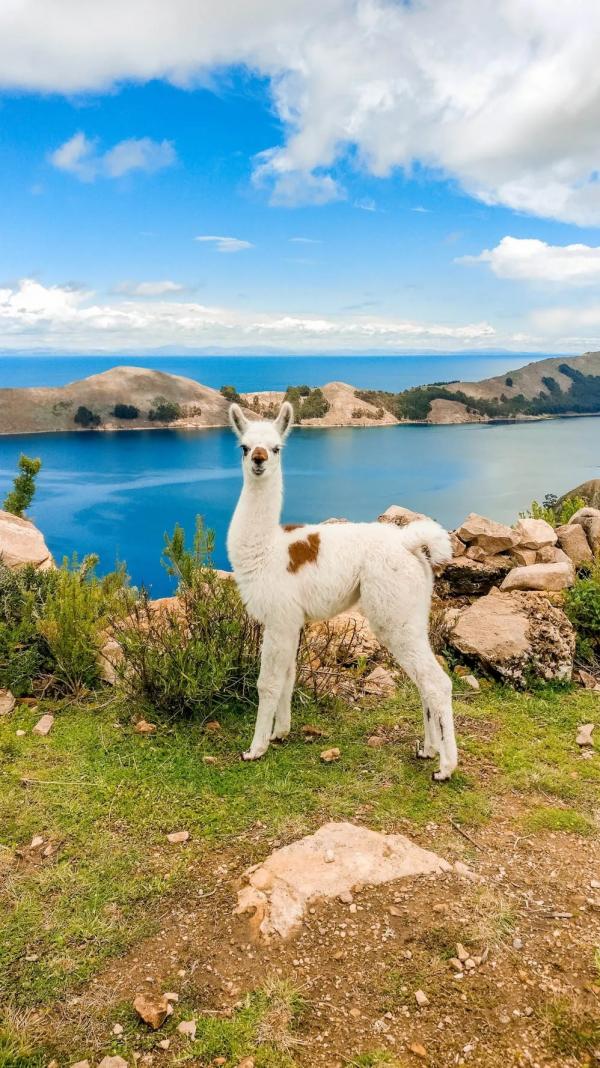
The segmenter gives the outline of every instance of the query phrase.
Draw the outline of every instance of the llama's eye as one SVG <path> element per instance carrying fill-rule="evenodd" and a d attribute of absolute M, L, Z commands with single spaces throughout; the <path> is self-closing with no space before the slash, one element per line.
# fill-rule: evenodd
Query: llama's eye
<path fill-rule="evenodd" d="M 276 446 L 274 447 L 273 447 L 272 451 L 275 455 L 279 454 L 280 450 L 280 446 Z"/>
<path fill-rule="evenodd" d="M 250 451 L 250 447 L 246 445 L 241 445 L 241 448 L 244 456 L 248 455 Z"/>

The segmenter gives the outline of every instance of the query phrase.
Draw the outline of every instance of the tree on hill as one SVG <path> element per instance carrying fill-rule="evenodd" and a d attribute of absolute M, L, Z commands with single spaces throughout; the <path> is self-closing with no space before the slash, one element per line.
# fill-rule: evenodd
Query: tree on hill
<path fill-rule="evenodd" d="M 133 405 L 130 405 L 122 403 L 116 403 L 112 413 L 114 417 L 120 419 L 133 420 L 139 418 L 139 409 Z"/>
<path fill-rule="evenodd" d="M 221 394 L 228 402 L 242 404 L 243 401 L 235 386 L 231 385 L 223 385 L 219 388 Z"/>
<path fill-rule="evenodd" d="M 154 399 L 154 407 L 150 409 L 148 416 L 151 421 L 167 422 L 171 422 L 181 418 L 182 412 L 180 406 L 176 403 L 167 399 L 163 396 L 159 396 Z"/>
<path fill-rule="evenodd" d="M 99 414 L 92 411 L 84 405 L 80 405 L 74 417 L 74 422 L 79 425 L 85 428 L 93 428 L 99 426 L 101 422 L 101 418 Z"/>
<path fill-rule="evenodd" d="M 22 518 L 33 499 L 36 488 L 35 479 L 41 468 L 42 464 L 40 458 L 32 459 L 21 453 L 18 463 L 20 473 L 15 477 L 12 489 L 7 496 L 3 506 L 5 511 Z"/>

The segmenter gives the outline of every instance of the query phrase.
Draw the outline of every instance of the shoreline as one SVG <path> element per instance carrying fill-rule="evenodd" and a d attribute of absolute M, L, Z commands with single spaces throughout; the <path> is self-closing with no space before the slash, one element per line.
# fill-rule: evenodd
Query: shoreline
<path fill-rule="evenodd" d="M 309 423 L 296 425 L 293 430 L 351 430 L 388 429 L 408 426 L 428 427 L 505 426 L 554 421 L 565 419 L 594 418 L 600 417 L 600 412 L 574 412 L 551 415 L 517 416 L 512 419 L 487 419 L 467 420 L 459 422 L 436 422 L 424 420 L 399 420 L 393 423 L 374 420 L 363 423 L 335 423 L 323 424 Z M 130 426 L 81 427 L 65 428 L 54 430 L 37 430 L 29 429 L 5 431 L 0 429 L 0 438 L 31 436 L 42 437 L 52 437 L 62 434 L 105 434 L 129 432 L 150 432 L 197 431 L 229 428 L 227 422 L 202 424 L 184 423 L 161 425 Z"/>

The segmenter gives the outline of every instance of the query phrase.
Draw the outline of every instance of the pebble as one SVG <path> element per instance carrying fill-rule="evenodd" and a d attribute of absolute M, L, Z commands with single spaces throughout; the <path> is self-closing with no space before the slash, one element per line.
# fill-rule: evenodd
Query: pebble
<path fill-rule="evenodd" d="M 416 1042 L 411 1044 L 409 1048 L 412 1053 L 419 1057 L 423 1059 L 427 1059 L 427 1052 L 425 1048 L 422 1044 Z"/>
<path fill-rule="evenodd" d="M 163 997 L 144 993 L 138 993 L 134 999 L 133 1007 L 140 1018 L 154 1030 L 158 1029 L 163 1024 L 169 1013 L 169 1004 Z"/>
<path fill-rule="evenodd" d="M 330 849 L 325 852 L 324 858 L 325 862 L 329 864 L 335 862 L 335 856 L 334 851 Z"/>
<path fill-rule="evenodd" d="M 205 755 L 202 759 L 205 765 L 213 766 L 218 764 L 218 759 L 214 756 L 209 755 Z"/>
<path fill-rule="evenodd" d="M 430 1004 L 428 996 L 420 989 L 415 992 L 415 999 L 419 1007 L 424 1007 Z"/>
<path fill-rule="evenodd" d="M 182 1021 L 177 1027 L 177 1031 L 181 1034 L 193 1040 L 195 1039 L 196 1031 L 196 1020 L 188 1020 L 186 1021 Z"/>
<path fill-rule="evenodd" d="M 25 736 L 26 732 L 22 729 L 18 729 L 16 732 L 16 735 L 17 737 L 21 737 Z"/>
<path fill-rule="evenodd" d="M 167 838 L 170 843 L 175 844 L 184 843 L 188 841 L 190 837 L 190 832 L 185 830 L 167 834 Z"/>
<path fill-rule="evenodd" d="M 378 735 L 371 735 L 367 740 L 367 745 L 372 748 L 382 748 L 385 744 L 385 739 Z"/>
<path fill-rule="evenodd" d="M 480 686 L 479 682 L 474 675 L 470 674 L 465 676 L 464 676 L 462 681 L 471 689 L 476 692 L 480 691 Z"/>
<path fill-rule="evenodd" d="M 341 753 L 340 749 L 336 747 L 331 748 L 323 750 L 320 754 L 320 758 L 322 762 L 329 763 L 334 762 L 340 759 Z"/>
<path fill-rule="evenodd" d="M 148 734 L 156 732 L 157 728 L 155 724 L 150 723 L 142 718 L 135 723 L 134 728 L 134 732 L 141 734 Z"/>
<path fill-rule="evenodd" d="M 123 1026 L 121 1024 L 117 1023 L 116 1023 L 112 1029 L 112 1033 L 117 1036 L 121 1036 L 123 1034 L 124 1030 Z"/>
<path fill-rule="evenodd" d="M 523 947 L 523 942 L 521 938 L 517 936 L 512 940 L 512 945 L 515 950 L 521 950 Z"/>
<path fill-rule="evenodd" d="M 159 1048 L 163 1049 L 164 1050 L 168 1050 L 170 1046 L 170 1039 L 162 1039 L 158 1044 Z"/>
<path fill-rule="evenodd" d="M 464 962 L 469 959 L 470 955 L 463 945 L 461 943 L 457 943 L 456 947 L 457 951 L 457 956 L 459 961 Z"/>
<path fill-rule="evenodd" d="M 42 716 L 32 729 L 32 733 L 33 733 L 39 736 L 46 736 L 50 731 L 54 723 L 54 716 L 48 713 Z"/>
<path fill-rule="evenodd" d="M 97 1068 L 129 1068 L 128 1063 L 125 1059 L 117 1055 L 115 1056 L 107 1056 L 102 1059 Z M 82 1062 L 86 1064 L 89 1062 Z"/>
<path fill-rule="evenodd" d="M 38 835 L 33 837 L 29 846 L 29 850 L 34 850 L 38 848 L 42 845 L 44 841 L 43 837 Z"/>

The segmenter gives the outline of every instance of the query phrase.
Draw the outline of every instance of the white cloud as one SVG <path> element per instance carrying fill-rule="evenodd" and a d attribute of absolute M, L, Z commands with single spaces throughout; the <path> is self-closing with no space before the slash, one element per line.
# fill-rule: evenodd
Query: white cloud
<path fill-rule="evenodd" d="M 521 239 L 505 236 L 494 249 L 486 249 L 477 256 L 466 256 L 458 258 L 455 262 L 464 264 L 489 263 L 491 269 L 497 277 L 531 282 L 552 283 L 573 286 L 585 286 L 600 282 L 600 247 L 581 244 L 573 244 L 565 246 L 555 246 L 536 239 Z"/>
<path fill-rule="evenodd" d="M 54 167 L 74 175 L 83 181 L 93 181 L 96 177 L 117 178 L 136 170 L 152 173 L 173 165 L 177 157 L 172 143 L 166 140 L 156 142 L 147 137 L 138 139 L 132 138 L 121 141 L 104 153 L 98 152 L 98 139 L 88 139 L 83 132 L 79 132 L 51 153 L 49 159 Z"/>
<path fill-rule="evenodd" d="M 375 201 L 370 197 L 363 197 L 358 199 L 354 203 L 354 207 L 364 211 L 371 212 L 377 212 L 377 207 Z"/>
<path fill-rule="evenodd" d="M 322 244 L 321 240 L 307 237 L 299 236 L 295 236 L 297 237 L 292 237 L 288 240 L 292 243 L 307 244 Z"/>
<path fill-rule="evenodd" d="M 202 235 L 195 237 L 197 242 L 213 243 L 217 251 L 221 253 L 234 253 L 254 247 L 252 243 L 246 240 L 228 236 Z"/>
<path fill-rule="evenodd" d="M 144 300 L 126 299 L 103 303 L 95 301 L 92 293 L 59 286 L 45 286 L 36 280 L 24 279 L 17 285 L 0 289 L 0 328 L 5 348 L 14 350 L 39 346 L 69 351 L 87 349 L 110 351 L 144 349 L 166 345 L 243 349 L 264 345 L 288 351 L 320 352 L 344 350 L 359 351 L 377 350 L 395 352 L 422 346 L 442 349 L 484 346 L 497 343 L 496 330 L 489 323 L 431 323 L 362 315 L 333 317 L 286 315 L 202 305 L 194 301 Z"/>
<path fill-rule="evenodd" d="M 274 106 L 285 130 L 283 143 L 270 148 L 258 161 L 259 177 L 274 182 L 274 199 L 287 204 L 302 198 L 321 204 L 344 195 L 330 170 L 350 150 L 355 164 L 384 177 L 396 166 L 409 170 L 416 163 L 433 173 L 457 180 L 465 191 L 487 203 L 582 224 L 600 224 L 599 62 L 600 6 L 596 0 L 575 0 L 574 4 L 549 3 L 545 0 L 422 0 L 418 4 L 384 0 L 259 0 L 243 5 L 237 0 L 170 0 L 104 0 L 104 4 L 45 4 L 38 0 L 0 4 L 0 85 L 10 89 L 68 93 L 103 90 L 130 81 L 139 83 L 159 77 L 184 88 L 207 80 L 228 66 L 241 64 L 270 81 Z M 86 170 L 87 144 L 74 145 L 73 167 Z"/>
<path fill-rule="evenodd" d="M 138 282 L 126 281 L 121 283 L 114 288 L 116 292 L 135 296 L 150 297 L 154 297 L 172 293 L 182 292 L 185 288 L 182 284 L 169 280 L 163 280 L 161 281 L 152 281 Z"/>

